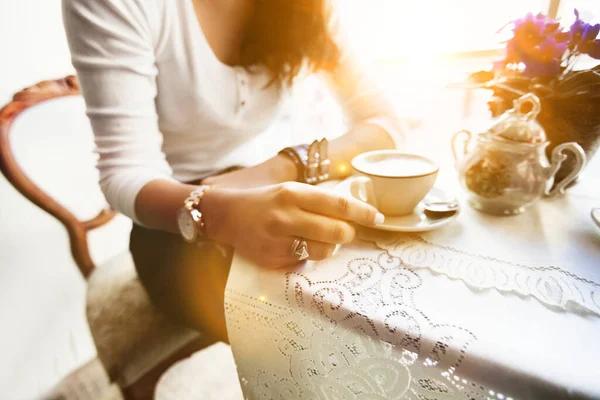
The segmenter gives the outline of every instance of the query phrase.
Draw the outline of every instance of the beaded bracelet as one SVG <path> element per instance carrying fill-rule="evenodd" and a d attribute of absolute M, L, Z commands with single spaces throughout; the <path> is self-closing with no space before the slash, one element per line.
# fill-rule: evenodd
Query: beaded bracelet
<path fill-rule="evenodd" d="M 330 161 L 328 157 L 328 141 L 325 139 L 313 141 L 310 145 L 304 144 L 291 147 L 286 147 L 278 153 L 283 154 L 292 160 L 296 166 L 298 173 L 297 181 L 314 185 L 325 181 L 329 179 Z"/>

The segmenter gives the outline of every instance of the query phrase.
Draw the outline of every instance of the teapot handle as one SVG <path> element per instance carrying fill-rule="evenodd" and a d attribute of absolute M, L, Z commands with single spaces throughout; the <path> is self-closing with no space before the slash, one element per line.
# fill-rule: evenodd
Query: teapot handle
<path fill-rule="evenodd" d="M 541 103 L 539 99 L 534 93 L 528 93 L 513 101 L 513 106 L 519 116 L 523 116 L 528 120 L 532 120 L 536 118 L 539 114 L 541 110 Z M 523 104 L 530 104 L 532 108 L 528 113 L 524 114 L 521 111 Z"/>
<path fill-rule="evenodd" d="M 579 174 L 586 164 L 586 154 L 580 145 L 574 142 L 566 143 L 557 146 L 552 153 L 552 164 L 549 176 L 549 184 L 546 190 L 545 194 L 550 197 L 558 194 L 563 195 L 567 186 L 578 177 Z M 564 153 L 565 149 L 573 153 L 576 158 L 576 165 L 569 175 L 559 182 L 557 182 L 553 189 L 551 189 L 553 180 L 556 174 L 567 157 Z"/>
<path fill-rule="evenodd" d="M 470 131 L 466 130 L 462 130 L 455 133 L 452 138 L 451 141 L 452 150 L 455 163 L 455 167 L 462 161 L 463 157 L 467 154 L 469 145 L 472 139 L 472 135 Z M 462 153 L 457 151 L 458 139 L 462 136 L 466 136 L 466 139 L 463 140 L 462 147 Z"/>

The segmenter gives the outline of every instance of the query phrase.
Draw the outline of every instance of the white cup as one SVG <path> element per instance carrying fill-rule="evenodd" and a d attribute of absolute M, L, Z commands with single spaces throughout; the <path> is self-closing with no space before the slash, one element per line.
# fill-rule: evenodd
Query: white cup
<path fill-rule="evenodd" d="M 420 155 L 404 153 L 397 150 L 380 150 L 361 154 L 353 159 L 351 164 L 356 177 L 351 179 L 350 188 L 352 196 L 372 205 L 385 215 L 390 216 L 406 215 L 412 213 L 415 208 L 425 197 L 432 188 L 438 175 L 439 167 L 434 161 Z"/>

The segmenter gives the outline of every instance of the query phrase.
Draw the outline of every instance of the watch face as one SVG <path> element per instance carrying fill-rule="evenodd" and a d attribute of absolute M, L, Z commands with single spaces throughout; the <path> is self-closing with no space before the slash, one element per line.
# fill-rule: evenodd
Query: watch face
<path fill-rule="evenodd" d="M 189 242 L 193 242 L 196 237 L 196 225 L 194 220 L 192 216 L 189 211 L 185 209 L 181 209 L 178 214 L 178 223 L 180 232 L 184 239 Z"/>

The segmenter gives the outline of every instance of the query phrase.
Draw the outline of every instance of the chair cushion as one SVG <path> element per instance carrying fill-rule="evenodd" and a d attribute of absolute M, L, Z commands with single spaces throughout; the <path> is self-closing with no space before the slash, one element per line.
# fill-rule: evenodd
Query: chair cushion
<path fill-rule="evenodd" d="M 154 399 L 159 400 L 242 400 L 243 398 L 232 353 L 229 347 L 222 343 L 218 343 L 177 362 L 163 374 L 158 383 Z M 80 367 L 64 378 L 50 391 L 41 396 L 38 400 L 124 400 L 118 385 L 110 383 L 107 375 L 100 361 L 96 358 Z"/>
<path fill-rule="evenodd" d="M 163 374 L 158 383 L 155 394 L 155 400 L 242 400 L 243 396 L 237 373 L 236 365 L 230 347 L 222 343 L 217 343 L 176 363 L 167 371 Z"/>
<path fill-rule="evenodd" d="M 39 400 L 122 400 L 123 398 L 120 390 L 116 384 L 110 384 L 109 379 L 100 361 L 96 358 L 76 369 L 64 378 L 48 392 L 41 396 Z"/>
<path fill-rule="evenodd" d="M 111 378 L 122 387 L 132 384 L 175 351 L 199 338 L 199 333 L 171 321 L 154 307 L 139 280 L 130 253 L 126 252 L 95 269 L 88 281 L 87 308 L 87 318 L 99 357 Z"/>

